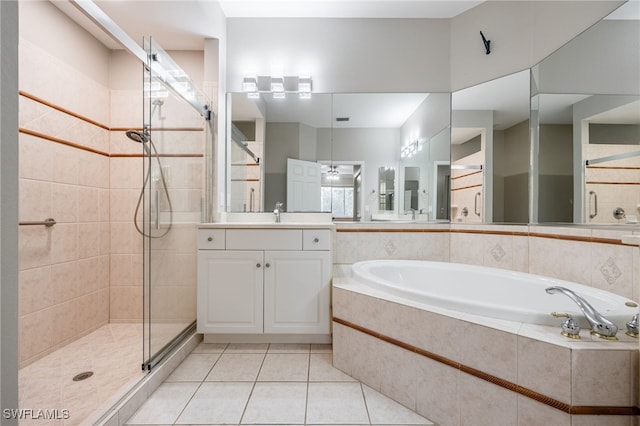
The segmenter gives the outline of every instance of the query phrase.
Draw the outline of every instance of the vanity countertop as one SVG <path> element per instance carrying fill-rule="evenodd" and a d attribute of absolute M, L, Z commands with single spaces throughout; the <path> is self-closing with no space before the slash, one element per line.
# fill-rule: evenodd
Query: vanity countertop
<path fill-rule="evenodd" d="M 332 223 L 316 223 L 294 222 L 283 222 L 279 223 L 271 222 L 216 222 L 214 223 L 203 223 L 199 225 L 199 229 L 247 229 L 334 229 L 335 225 Z"/>

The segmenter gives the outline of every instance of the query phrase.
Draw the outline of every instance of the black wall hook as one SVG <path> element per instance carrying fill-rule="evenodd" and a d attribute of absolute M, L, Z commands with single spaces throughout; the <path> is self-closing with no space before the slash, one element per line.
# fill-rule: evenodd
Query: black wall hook
<path fill-rule="evenodd" d="M 482 31 L 480 31 L 480 36 L 481 34 L 482 39 L 486 52 L 487 55 L 491 53 L 490 46 L 491 40 L 487 40 Z"/>

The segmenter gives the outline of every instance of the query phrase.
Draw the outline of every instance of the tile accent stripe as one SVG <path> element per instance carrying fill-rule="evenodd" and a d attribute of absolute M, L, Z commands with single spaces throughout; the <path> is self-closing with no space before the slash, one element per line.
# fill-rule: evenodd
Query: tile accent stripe
<path fill-rule="evenodd" d="M 479 187 L 481 187 L 484 185 L 482 184 L 475 184 L 477 185 L 473 185 L 461 187 L 451 188 L 451 191 L 455 191 L 467 189 Z"/>
<path fill-rule="evenodd" d="M 61 144 L 86 151 L 98 154 L 109 158 L 110 154 L 104 151 L 99 150 L 85 146 L 81 145 L 62 139 L 41 133 L 24 128 L 19 128 L 19 132 Z"/>
<path fill-rule="evenodd" d="M 580 415 L 618 415 L 625 416 L 640 415 L 640 408 L 635 406 L 573 406 L 498 377 L 465 365 L 442 356 L 390 337 L 348 321 L 336 317 L 332 317 L 334 322 L 379 339 L 383 341 L 446 365 L 478 378 L 537 401 L 544 404 L 569 414 Z"/>
<path fill-rule="evenodd" d="M 96 121 L 89 118 L 76 113 L 60 106 L 54 104 L 36 96 L 24 91 L 19 90 L 19 95 L 32 100 L 46 106 L 56 110 L 72 116 L 86 122 L 99 127 L 106 130 L 109 130 L 109 127 Z"/>
<path fill-rule="evenodd" d="M 640 182 L 617 182 L 597 181 L 587 181 L 586 184 L 591 184 L 616 185 L 640 185 Z"/>
<path fill-rule="evenodd" d="M 557 234 L 550 234 L 535 232 L 507 231 L 484 230 L 470 229 L 446 229 L 392 228 L 338 228 L 335 232 L 348 233 L 371 232 L 422 233 L 440 233 L 444 232 L 453 233 L 479 234 L 490 235 L 520 236 L 525 237 L 532 237 L 554 239 L 570 241 L 609 244 L 627 246 L 634 246 L 623 242 L 619 239 L 594 237 L 586 237 Z"/>
<path fill-rule="evenodd" d="M 461 175 L 453 177 L 451 177 L 451 180 L 454 180 L 463 178 L 471 176 L 476 174 L 483 173 L 482 169 L 478 171 L 476 171 Z"/>

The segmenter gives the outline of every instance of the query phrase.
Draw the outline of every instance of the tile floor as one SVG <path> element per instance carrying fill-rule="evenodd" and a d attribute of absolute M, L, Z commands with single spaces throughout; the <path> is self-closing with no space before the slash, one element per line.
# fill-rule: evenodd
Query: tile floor
<path fill-rule="evenodd" d="M 203 425 L 241 424 L 316 425 L 433 425 L 429 421 L 332 367 L 331 345 L 245 344 L 211 344 L 201 343 L 152 395 L 128 421 L 127 425 L 167 425 L 180 424 Z"/>
<path fill-rule="evenodd" d="M 142 360 L 142 324 L 108 324 L 19 370 L 19 408 L 26 409 L 68 410 L 70 418 L 47 421 L 42 419 L 24 419 L 19 422 L 20 426 L 29 425 L 47 426 L 52 425 L 79 425 L 86 424 L 86 418 L 102 407 L 128 390 L 144 376 L 140 367 Z M 94 375 L 83 381 L 72 381 L 73 376 L 84 371 L 92 371 Z"/>

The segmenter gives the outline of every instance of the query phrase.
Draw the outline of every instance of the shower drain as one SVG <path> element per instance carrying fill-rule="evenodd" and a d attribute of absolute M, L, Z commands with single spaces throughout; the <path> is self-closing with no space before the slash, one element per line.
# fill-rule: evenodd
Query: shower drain
<path fill-rule="evenodd" d="M 93 372 L 91 371 L 87 371 L 78 374 L 73 377 L 73 381 L 81 381 L 87 379 L 93 375 Z"/>

